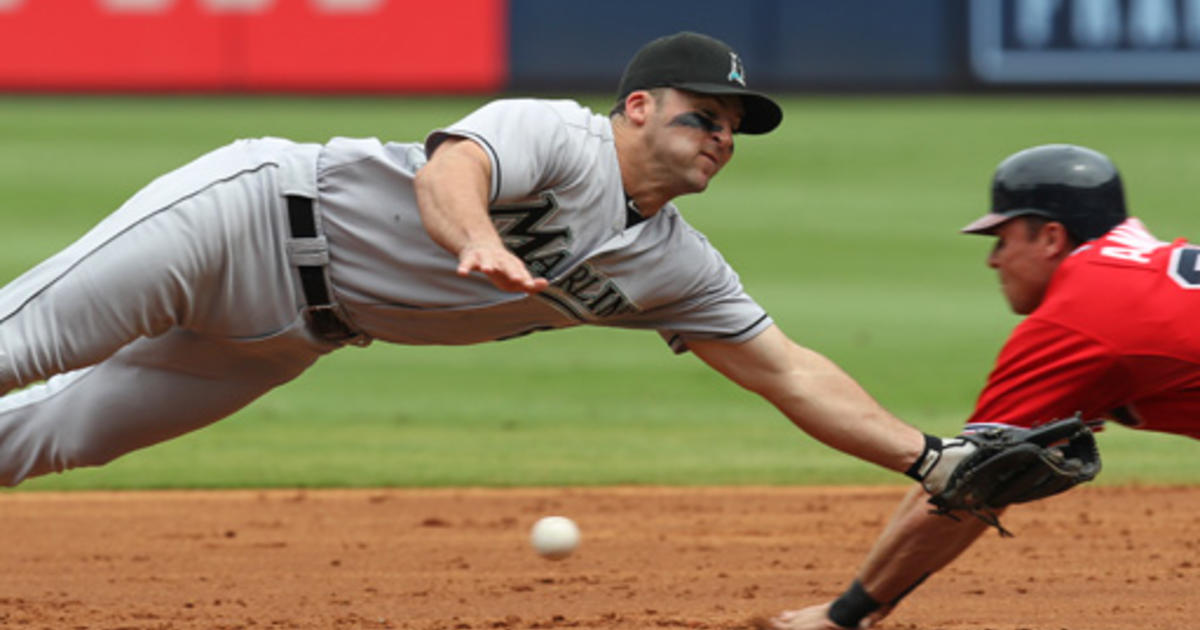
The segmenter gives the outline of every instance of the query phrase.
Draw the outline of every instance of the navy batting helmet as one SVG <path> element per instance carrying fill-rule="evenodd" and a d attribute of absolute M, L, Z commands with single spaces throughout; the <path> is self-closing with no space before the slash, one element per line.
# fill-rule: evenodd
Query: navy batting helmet
<path fill-rule="evenodd" d="M 989 233 L 1002 223 L 1015 217 L 1029 215 L 1039 216 L 1062 223 L 1072 237 L 1081 242 L 1098 238 L 1126 219 L 1127 214 L 1122 183 L 1117 169 L 1108 157 L 1096 151 L 1080 146 L 1064 144 L 1048 144 L 1025 149 L 1006 158 L 996 169 L 992 183 L 992 208 L 990 212 L 961 229 L 966 233 Z"/>

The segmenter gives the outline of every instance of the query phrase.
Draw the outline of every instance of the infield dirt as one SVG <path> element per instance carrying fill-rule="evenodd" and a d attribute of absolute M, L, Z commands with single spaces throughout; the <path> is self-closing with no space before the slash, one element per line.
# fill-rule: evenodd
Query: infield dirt
<path fill-rule="evenodd" d="M 0 496 L 0 626 L 7 628 L 92 629 L 304 629 L 744 628 L 752 617 L 827 600 L 840 592 L 905 489 L 901 488 L 630 488 L 546 489 L 184 491 L 109 493 L 10 493 Z M 1006 540 L 991 532 L 957 562 L 910 597 L 880 628 L 967 630 L 1114 630 L 1198 627 L 1200 613 L 1200 488 L 1095 487 L 1011 510 L 1004 522 L 1017 536 Z M 583 544 L 572 557 L 555 563 L 537 557 L 528 544 L 529 526 L 548 513 L 568 515 L 583 529 Z"/>

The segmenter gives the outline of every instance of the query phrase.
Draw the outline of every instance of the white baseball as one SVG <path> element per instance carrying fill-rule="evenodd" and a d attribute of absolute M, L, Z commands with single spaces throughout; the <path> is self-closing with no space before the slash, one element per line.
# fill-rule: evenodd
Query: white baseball
<path fill-rule="evenodd" d="M 538 554 L 547 559 L 556 560 L 565 558 L 575 550 L 580 541 L 580 532 L 578 527 L 571 519 L 561 516 L 547 516 L 537 521 L 532 528 L 530 536 L 531 543 Z"/>

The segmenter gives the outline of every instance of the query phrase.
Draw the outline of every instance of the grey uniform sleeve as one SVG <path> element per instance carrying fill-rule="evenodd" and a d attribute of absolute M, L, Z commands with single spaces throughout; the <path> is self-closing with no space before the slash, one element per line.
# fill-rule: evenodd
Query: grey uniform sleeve
<path fill-rule="evenodd" d="M 697 339 L 716 340 L 732 343 L 741 343 L 754 338 L 773 324 L 772 318 L 751 299 L 743 293 L 740 298 L 734 297 L 711 302 L 709 323 L 713 326 L 708 330 L 691 330 L 678 332 L 659 328 L 659 333 L 673 351 L 678 355 L 689 351 L 688 341 Z M 731 327 L 727 324 L 740 325 L 741 329 Z"/>
<path fill-rule="evenodd" d="M 552 102 L 530 99 L 508 99 L 491 102 L 446 128 L 434 132 L 426 139 L 426 153 L 431 156 L 441 142 L 455 136 L 471 139 L 481 146 L 489 157 L 493 167 L 489 202 L 494 203 L 524 198 L 533 192 L 552 188 L 578 176 L 581 168 L 578 148 L 570 145 L 577 134 L 567 133 L 568 127 L 577 123 L 566 118 L 573 112 Z"/>
<path fill-rule="evenodd" d="M 774 322 L 764 309 L 746 293 L 736 273 L 713 249 L 711 253 L 717 257 L 712 266 L 711 273 L 707 275 L 704 288 L 685 301 L 670 305 L 667 309 L 671 314 L 671 322 L 657 330 L 674 352 L 682 354 L 688 351 L 688 341 L 699 339 L 725 341 L 731 343 L 740 343 L 754 338 Z"/>
<path fill-rule="evenodd" d="M 687 352 L 690 339 L 721 340 L 737 344 L 758 335 L 773 323 L 766 311 L 746 293 L 737 274 L 720 253 L 703 235 L 689 226 L 673 207 L 665 207 L 657 216 L 629 232 L 630 243 L 613 243 L 612 249 L 593 260 L 594 264 L 608 273 L 634 306 L 613 325 L 628 327 L 656 329 L 676 353 Z"/>

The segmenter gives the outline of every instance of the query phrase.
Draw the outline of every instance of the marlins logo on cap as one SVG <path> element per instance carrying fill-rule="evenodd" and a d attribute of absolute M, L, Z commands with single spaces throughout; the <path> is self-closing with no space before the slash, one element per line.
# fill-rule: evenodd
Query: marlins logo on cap
<path fill-rule="evenodd" d="M 746 83 L 743 65 L 737 53 L 730 51 L 731 69 L 727 78 L 730 82 L 735 82 L 745 87 Z"/>

